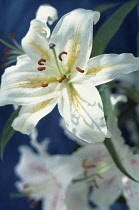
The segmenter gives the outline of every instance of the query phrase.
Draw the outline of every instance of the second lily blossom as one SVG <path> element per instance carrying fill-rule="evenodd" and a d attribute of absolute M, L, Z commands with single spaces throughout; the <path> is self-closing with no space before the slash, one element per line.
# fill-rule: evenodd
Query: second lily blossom
<path fill-rule="evenodd" d="M 58 105 L 59 111 L 64 120 L 67 127 L 74 135 L 88 142 L 102 142 L 105 138 L 110 136 L 106 126 L 101 98 L 98 91 L 95 86 L 106 83 L 110 81 L 120 74 L 126 74 L 134 71 L 139 70 L 139 58 L 135 58 L 132 54 L 127 54 L 115 55 L 117 54 L 101 55 L 90 59 L 90 54 L 92 49 L 93 39 L 92 33 L 93 31 L 93 25 L 97 23 L 100 16 L 99 12 L 95 12 L 91 10 L 76 9 L 61 18 L 54 29 L 49 40 L 40 32 L 45 32 L 45 23 L 35 19 L 32 21 L 28 32 L 22 41 L 22 47 L 26 54 L 19 57 L 16 65 L 6 69 L 3 75 L 2 80 L 0 96 L 1 98 L 0 105 L 13 104 L 22 106 L 18 117 L 14 120 L 12 125 L 14 129 L 29 135 L 40 119 L 52 111 L 57 103 Z"/>

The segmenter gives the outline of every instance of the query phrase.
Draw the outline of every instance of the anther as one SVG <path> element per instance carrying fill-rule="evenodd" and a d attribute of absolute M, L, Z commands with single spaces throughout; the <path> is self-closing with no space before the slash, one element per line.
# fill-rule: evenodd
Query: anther
<path fill-rule="evenodd" d="M 7 67 L 4 65 L 0 65 L 1 70 L 2 69 L 5 69 Z"/>
<path fill-rule="evenodd" d="M 67 52 L 63 51 L 58 55 L 59 60 L 62 61 L 63 61 L 62 58 L 62 57 L 63 54 L 67 55 Z"/>
<path fill-rule="evenodd" d="M 44 65 L 44 64 L 46 61 L 46 59 L 40 59 L 38 62 L 39 65 Z"/>
<path fill-rule="evenodd" d="M 4 57 L 0 60 L 5 61 L 7 61 L 7 59 L 8 58 Z"/>
<path fill-rule="evenodd" d="M 96 188 L 99 189 L 99 187 L 95 179 L 87 181 L 88 185 L 89 184 L 93 183 Z"/>
<path fill-rule="evenodd" d="M 93 164 L 86 164 L 87 160 L 86 159 L 82 161 L 82 164 L 83 168 L 87 169 L 91 168 L 95 168 L 97 166 Z"/>
<path fill-rule="evenodd" d="M 28 184 L 24 184 L 23 187 L 23 189 L 25 189 L 29 187 L 29 185 Z"/>
<path fill-rule="evenodd" d="M 9 36 L 10 39 L 13 40 L 15 36 L 15 33 L 10 33 Z"/>
<path fill-rule="evenodd" d="M 80 73 L 84 73 L 84 70 L 80 69 L 82 68 L 76 67 L 76 70 L 80 72 Z"/>
<path fill-rule="evenodd" d="M 38 202 L 37 201 L 33 201 L 29 206 L 30 208 L 34 208 L 37 204 Z"/>
<path fill-rule="evenodd" d="M 53 49 L 55 46 L 55 44 L 51 43 L 49 45 L 50 49 Z"/>
<path fill-rule="evenodd" d="M 66 75 L 63 75 L 58 81 L 60 84 L 66 77 Z"/>
<path fill-rule="evenodd" d="M 37 69 L 38 71 L 42 71 L 46 69 L 46 67 L 38 67 Z"/>
<path fill-rule="evenodd" d="M 48 83 L 45 83 L 40 85 L 43 87 L 47 87 L 48 85 Z"/>
<path fill-rule="evenodd" d="M 4 56 L 7 56 L 7 58 L 10 54 L 10 50 L 7 46 L 4 50 Z"/>
<path fill-rule="evenodd" d="M 101 179 L 103 179 L 103 175 L 102 177 L 101 175 L 97 173 L 96 176 Z"/>

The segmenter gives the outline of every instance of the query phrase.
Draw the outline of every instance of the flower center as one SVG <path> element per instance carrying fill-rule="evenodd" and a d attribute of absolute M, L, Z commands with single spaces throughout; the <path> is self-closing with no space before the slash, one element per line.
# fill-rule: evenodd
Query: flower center
<path fill-rule="evenodd" d="M 49 84 L 57 82 L 61 83 L 65 80 L 68 81 L 70 77 L 71 73 L 67 72 L 69 73 L 65 72 L 65 71 L 64 67 L 62 61 L 63 63 L 63 58 L 62 60 L 63 55 L 67 55 L 68 53 L 64 51 L 63 51 L 57 56 L 55 48 L 55 44 L 51 43 L 49 46 L 53 53 L 56 66 L 57 67 L 53 67 L 50 63 L 50 66 L 47 62 L 46 59 L 41 58 L 38 62 L 39 67 L 37 69 L 38 71 L 42 71 L 46 70 L 48 71 L 52 71 L 56 74 L 48 76 L 47 75 L 46 81 L 42 84 L 40 85 L 43 87 L 47 87 Z M 84 73 L 84 70 L 80 69 L 82 68 L 76 67 L 76 70 L 81 73 Z"/>

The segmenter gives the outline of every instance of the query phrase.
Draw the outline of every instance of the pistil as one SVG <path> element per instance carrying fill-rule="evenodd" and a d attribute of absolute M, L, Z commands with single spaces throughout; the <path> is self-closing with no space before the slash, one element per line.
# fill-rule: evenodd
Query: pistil
<path fill-rule="evenodd" d="M 56 52 L 55 49 L 55 44 L 51 43 L 49 46 L 51 50 L 52 49 L 56 63 L 57 67 L 59 71 L 60 75 L 63 75 L 63 73 L 60 68 L 59 65 L 57 58 Z"/>

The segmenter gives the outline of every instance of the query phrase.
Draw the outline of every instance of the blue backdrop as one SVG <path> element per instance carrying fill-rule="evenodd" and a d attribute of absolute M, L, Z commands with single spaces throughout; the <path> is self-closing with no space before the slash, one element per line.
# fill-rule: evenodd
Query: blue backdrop
<path fill-rule="evenodd" d="M 113 3 L 113 1 L 107 0 L 42 0 L 0 0 L 0 37 L 5 40 L 9 41 L 8 38 L 8 34 L 12 32 L 16 34 L 16 38 L 19 43 L 28 30 L 30 22 L 34 17 L 37 9 L 41 4 L 48 3 L 55 7 L 58 11 L 59 18 L 66 13 L 76 8 L 94 9 L 97 6 L 103 3 Z M 14 167 L 17 163 L 19 158 L 18 147 L 20 145 L 26 144 L 27 146 L 29 143 L 29 139 L 27 135 L 23 135 L 17 132 L 16 132 L 8 144 L 6 148 L 4 156 L 4 160 L 0 162 L 0 210 L 12 210 L 16 209 L 21 210 L 29 209 L 26 199 L 22 198 L 11 198 L 9 194 L 17 192 L 14 184 L 17 179 L 14 173 Z M 40 132 L 39 139 L 41 140 L 46 136 L 51 138 L 51 143 L 49 149 L 50 153 L 54 154 L 59 153 L 66 154 L 71 152 L 75 148 L 75 143 L 68 139 L 63 133 L 62 129 L 58 127 L 59 119 L 59 115 L 56 107 L 54 111 L 40 121 L 38 125 L 39 131 Z M 106 50 L 107 53 L 115 53 L 132 52 L 136 57 L 137 47 L 137 42 L 136 44 L 138 26 L 137 17 L 137 9 L 134 9 L 128 16 L 120 29 L 116 35 L 110 43 Z M 4 107 L 0 107 L 0 133 L 1 133 L 6 122 L 13 110 L 12 106 L 6 106 Z M 115 9 L 113 8 L 101 14 L 101 18 L 97 26 L 98 27 Z M 116 210 L 128 209 L 119 204 L 117 204 L 111 209 Z M 3 56 L 4 46 L 0 44 L 0 54 L 2 58 Z M 39 203 L 35 209 L 40 209 L 41 203 Z M 3 72 L 3 68 L 0 71 L 1 75 Z M 121 0 L 121 2 L 126 2 L 126 0 Z"/>

